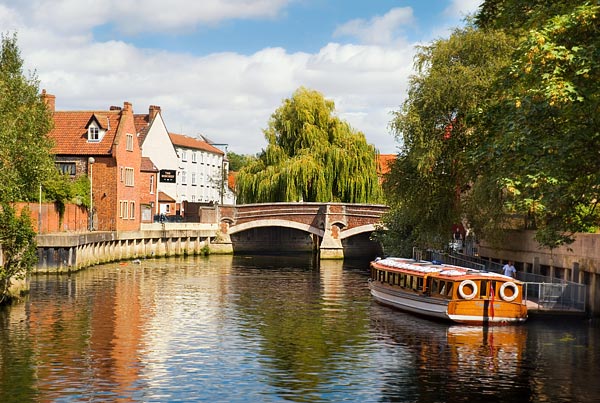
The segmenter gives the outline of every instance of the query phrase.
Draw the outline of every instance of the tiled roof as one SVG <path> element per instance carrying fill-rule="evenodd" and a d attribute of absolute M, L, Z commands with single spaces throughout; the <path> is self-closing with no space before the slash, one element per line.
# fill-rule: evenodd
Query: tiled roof
<path fill-rule="evenodd" d="M 377 172 L 379 175 L 383 175 L 389 172 L 392 162 L 397 158 L 397 154 L 381 154 L 378 156 L 377 163 Z"/>
<path fill-rule="evenodd" d="M 121 111 L 117 110 L 115 111 L 59 111 L 53 113 L 54 127 L 48 135 L 56 142 L 51 152 L 58 155 L 107 155 L 111 153 L 111 150 L 120 120 Z M 87 137 L 87 130 L 86 126 L 92 117 L 96 118 L 102 127 L 109 128 L 100 142 L 88 142 Z"/>
<path fill-rule="evenodd" d="M 208 143 L 199 139 L 173 133 L 169 133 L 169 136 L 174 146 L 184 147 L 187 148 L 201 150 L 210 152 L 215 154 L 224 155 L 224 152 Z"/>
<path fill-rule="evenodd" d="M 149 114 L 134 114 L 134 124 L 137 132 L 140 132 L 141 130 L 149 125 Z"/>
<path fill-rule="evenodd" d="M 236 178 L 237 176 L 237 172 L 229 172 L 228 177 L 228 187 L 233 190 L 235 189 Z"/>
<path fill-rule="evenodd" d="M 155 165 L 151 160 L 150 158 L 146 157 L 142 157 L 140 170 L 143 172 L 158 172 L 158 168 Z"/>
<path fill-rule="evenodd" d="M 176 200 L 170 196 L 165 193 L 161 191 L 159 191 L 158 196 L 158 201 L 161 202 L 176 202 Z"/>

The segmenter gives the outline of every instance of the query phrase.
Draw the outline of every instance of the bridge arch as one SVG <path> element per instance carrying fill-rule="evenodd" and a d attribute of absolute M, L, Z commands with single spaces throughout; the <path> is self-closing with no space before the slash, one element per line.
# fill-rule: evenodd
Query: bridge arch
<path fill-rule="evenodd" d="M 233 234 L 254 228 L 269 227 L 282 227 L 295 229 L 322 237 L 323 237 L 325 231 L 322 229 L 316 228 L 311 225 L 293 221 L 281 219 L 260 219 L 229 227 L 229 234 Z"/>
<path fill-rule="evenodd" d="M 347 203 L 285 202 L 287 203 L 263 203 L 243 205 L 219 206 L 220 228 L 219 240 L 223 243 L 228 243 L 233 251 L 236 241 L 239 247 L 261 247 L 272 242 L 275 249 L 278 242 L 283 246 L 289 246 L 294 242 L 298 242 L 298 247 L 306 247 L 306 238 L 299 234 L 303 233 L 312 240 L 313 250 L 318 250 L 321 259 L 339 259 L 344 257 L 345 250 L 352 249 L 354 253 L 371 249 L 369 244 L 374 242 L 367 235 L 375 230 L 383 215 L 389 208 L 384 205 L 357 204 Z M 263 232 L 263 228 L 273 228 L 273 232 Z M 296 235 L 284 231 L 298 231 Z"/>

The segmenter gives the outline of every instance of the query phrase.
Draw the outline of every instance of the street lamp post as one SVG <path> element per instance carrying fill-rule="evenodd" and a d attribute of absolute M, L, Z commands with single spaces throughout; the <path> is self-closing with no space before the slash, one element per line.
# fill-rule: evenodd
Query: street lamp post
<path fill-rule="evenodd" d="M 88 160 L 90 176 L 89 175 L 90 181 L 90 206 L 89 225 L 90 231 L 94 231 L 93 216 L 93 164 L 95 163 L 95 159 L 93 157 L 89 157 Z"/>
<path fill-rule="evenodd" d="M 211 145 L 215 147 L 223 147 L 224 145 L 224 156 L 222 157 L 221 164 L 220 193 L 219 191 L 220 199 L 220 204 L 223 205 L 224 201 L 225 192 L 227 187 L 227 179 L 225 176 L 225 159 L 227 155 L 227 152 L 228 144 L 224 143 L 208 143 Z"/>

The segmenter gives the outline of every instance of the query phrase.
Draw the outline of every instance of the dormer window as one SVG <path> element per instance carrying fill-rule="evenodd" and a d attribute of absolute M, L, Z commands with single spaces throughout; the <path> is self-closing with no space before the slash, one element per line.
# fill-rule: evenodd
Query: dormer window
<path fill-rule="evenodd" d="M 95 114 L 91 116 L 91 117 L 86 126 L 87 132 L 87 136 L 88 142 L 100 142 L 105 134 L 110 128 L 110 123 L 107 117 L 100 117 Z M 104 119 L 106 122 L 106 126 L 101 123 Z"/>
<path fill-rule="evenodd" d="M 99 129 L 97 126 L 91 125 L 88 128 L 88 140 L 91 141 L 99 141 Z"/>

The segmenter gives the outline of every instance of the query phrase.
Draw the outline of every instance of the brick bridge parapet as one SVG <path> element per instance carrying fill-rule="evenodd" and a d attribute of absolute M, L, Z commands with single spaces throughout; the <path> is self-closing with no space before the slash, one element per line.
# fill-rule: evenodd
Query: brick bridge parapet
<path fill-rule="evenodd" d="M 231 243 L 230 235 L 253 228 L 277 226 L 291 228 L 303 231 L 319 238 L 318 247 L 321 259 L 332 259 L 343 258 L 343 251 L 342 240 L 358 234 L 373 232 L 381 221 L 382 215 L 389 210 L 385 205 L 356 204 L 344 203 L 312 203 L 298 202 L 296 203 L 272 203 L 250 204 L 231 206 L 219 206 L 219 212 L 220 230 L 219 241 L 223 243 Z"/>

